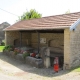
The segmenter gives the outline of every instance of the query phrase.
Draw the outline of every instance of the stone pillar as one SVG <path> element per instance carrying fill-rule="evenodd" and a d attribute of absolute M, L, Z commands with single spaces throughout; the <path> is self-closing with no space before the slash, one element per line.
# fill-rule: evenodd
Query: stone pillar
<path fill-rule="evenodd" d="M 69 29 L 65 29 L 64 32 L 64 69 L 69 69 L 71 65 L 70 64 L 71 60 L 69 59 L 71 59 L 70 52 L 70 30 Z"/>
<path fill-rule="evenodd" d="M 50 51 L 48 47 L 45 51 L 45 54 L 44 65 L 47 69 L 48 68 L 50 67 Z"/>

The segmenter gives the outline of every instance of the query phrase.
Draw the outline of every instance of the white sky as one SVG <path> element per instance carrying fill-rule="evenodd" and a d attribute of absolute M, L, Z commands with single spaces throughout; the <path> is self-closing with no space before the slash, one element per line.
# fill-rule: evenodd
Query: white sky
<path fill-rule="evenodd" d="M 30 9 L 34 9 L 38 12 L 42 14 L 42 16 L 50 16 L 54 15 L 63 14 L 67 11 L 70 10 L 71 14 L 73 12 L 79 12 L 80 10 L 80 0 L 0 0 L 0 7 L 1 8 L 7 11 L 8 11 L 17 15 L 20 16 L 25 12 L 28 10 L 29 12 Z M 1 10 L 1 9 L 0 10 L 0 23 L 7 21 L 8 23 L 13 24 L 15 23 L 18 18 L 18 17 L 13 15 Z"/>

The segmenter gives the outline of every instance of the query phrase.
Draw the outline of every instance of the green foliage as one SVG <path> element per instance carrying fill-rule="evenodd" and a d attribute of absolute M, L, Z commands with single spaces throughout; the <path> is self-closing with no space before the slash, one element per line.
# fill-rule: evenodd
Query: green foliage
<path fill-rule="evenodd" d="M 42 15 L 37 12 L 36 11 L 35 9 L 31 9 L 31 10 L 24 13 L 23 14 L 23 15 L 19 17 L 19 20 L 27 20 L 35 18 L 41 18 Z"/>
<path fill-rule="evenodd" d="M 18 53 L 19 52 L 14 52 L 14 55 L 17 55 Z"/>
<path fill-rule="evenodd" d="M 5 43 L 3 42 L 1 42 L 1 46 L 5 46 Z"/>
<path fill-rule="evenodd" d="M 1 45 L 1 46 L 5 46 L 5 40 L 2 40 Z"/>
<path fill-rule="evenodd" d="M 80 72 L 80 67 L 79 67 L 74 70 L 74 71 L 79 72 Z"/>
<path fill-rule="evenodd" d="M 24 60 L 27 56 L 30 56 L 30 53 L 28 52 L 24 52 L 23 55 Z"/>
<path fill-rule="evenodd" d="M 14 49 L 13 48 L 11 45 L 8 45 L 4 47 L 3 51 L 6 50 L 10 51 Z"/>
<path fill-rule="evenodd" d="M 2 52 L 5 46 L 0 46 L 0 52 Z"/>

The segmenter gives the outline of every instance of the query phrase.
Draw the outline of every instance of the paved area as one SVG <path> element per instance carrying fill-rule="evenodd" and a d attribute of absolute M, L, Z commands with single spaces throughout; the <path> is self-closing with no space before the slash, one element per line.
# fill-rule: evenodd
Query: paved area
<path fill-rule="evenodd" d="M 80 78 L 80 72 L 74 72 L 64 71 L 62 70 L 58 72 L 60 73 L 54 73 L 53 69 L 51 68 L 47 69 L 43 68 L 44 69 L 40 69 L 33 67 L 32 67 L 28 65 L 14 59 L 5 55 L 2 53 L 0 53 L 0 80 L 79 80 Z"/>

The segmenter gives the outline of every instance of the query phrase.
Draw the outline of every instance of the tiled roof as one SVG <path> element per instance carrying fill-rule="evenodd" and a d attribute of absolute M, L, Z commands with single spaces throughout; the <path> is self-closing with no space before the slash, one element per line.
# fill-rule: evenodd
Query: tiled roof
<path fill-rule="evenodd" d="M 76 12 L 76 13 L 65 14 L 52 16 L 39 18 L 37 19 L 26 20 L 20 21 L 5 29 L 5 31 L 16 30 L 43 30 L 48 29 L 46 30 L 51 29 L 61 29 L 68 28 L 75 22 L 80 18 L 80 12 Z"/>

